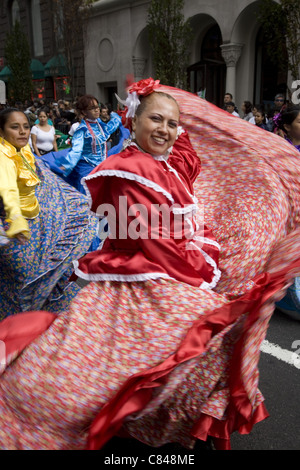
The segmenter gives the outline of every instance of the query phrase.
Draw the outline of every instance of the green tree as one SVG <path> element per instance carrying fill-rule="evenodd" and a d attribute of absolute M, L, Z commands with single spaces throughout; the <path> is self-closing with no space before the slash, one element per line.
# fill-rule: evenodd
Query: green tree
<path fill-rule="evenodd" d="M 83 57 L 83 47 L 86 30 L 87 22 L 93 0 L 52 0 L 53 15 L 54 21 L 54 29 L 56 40 L 55 48 L 57 53 L 62 52 L 66 59 L 66 63 L 69 73 L 69 84 L 73 97 L 77 95 L 79 91 L 80 76 L 83 72 L 83 64 L 80 60 L 80 57 Z"/>
<path fill-rule="evenodd" d="M 147 27 L 148 25 L 149 40 L 153 53 L 153 58 L 155 69 L 155 78 L 160 80 L 163 84 L 180 88 L 186 89 L 187 85 L 187 67 L 189 62 L 190 48 L 190 44 L 192 36 L 192 30 L 188 22 L 185 22 L 183 12 L 184 0 L 152 0 L 148 10 Z"/>
<path fill-rule="evenodd" d="M 272 61 L 276 64 L 283 70 L 289 69 L 293 80 L 299 79 L 300 57 L 300 49 L 299 45 L 300 41 L 300 4 L 299 0 L 280 0 L 278 3 L 272 0 L 261 0 L 258 12 L 258 19 L 262 26 L 263 31 L 268 53 Z"/>
<path fill-rule="evenodd" d="M 31 98 L 32 90 L 32 73 L 30 68 L 31 58 L 29 43 L 25 34 L 21 28 L 20 22 L 16 21 L 12 30 L 6 37 L 4 55 L 6 63 L 12 73 L 8 80 L 7 96 L 9 101 L 24 101 Z"/>

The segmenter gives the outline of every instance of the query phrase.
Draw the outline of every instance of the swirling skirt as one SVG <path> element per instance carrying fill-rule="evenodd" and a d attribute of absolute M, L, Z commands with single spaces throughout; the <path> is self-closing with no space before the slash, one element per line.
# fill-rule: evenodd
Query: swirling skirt
<path fill-rule="evenodd" d="M 5 345 L 6 368 L 0 380 L 0 449 L 100 449 L 113 435 L 125 433 L 155 447 L 170 442 L 178 442 L 187 447 L 192 447 L 195 441 L 212 435 L 221 448 L 230 448 L 230 434 L 236 431 L 248 434 L 254 424 L 267 416 L 264 400 L 258 388 L 260 348 L 277 301 L 283 298 L 287 288 L 294 278 L 300 275 L 300 232 L 299 225 L 300 203 L 300 177 L 298 153 L 282 139 L 228 114 L 188 93 L 164 87 L 163 91 L 173 94 L 180 104 L 183 123 L 202 162 L 202 172 L 195 185 L 196 194 L 203 206 L 207 223 L 213 230 L 221 247 L 220 265 L 222 277 L 215 290 L 201 290 L 178 282 L 162 280 L 133 283 L 89 283 L 58 317 L 46 312 L 27 313 L 10 317 L 0 323 L 0 339 Z"/>
<path fill-rule="evenodd" d="M 40 215 L 34 219 L 28 220 L 32 238 L 24 245 L 20 245 L 16 240 L 12 240 L 8 245 L 0 246 L 0 318 L 30 310 L 44 310 L 58 313 L 66 308 L 72 298 L 78 293 L 79 289 L 77 285 L 68 281 L 73 271 L 72 261 L 84 255 L 88 250 L 96 234 L 97 226 L 97 219 L 90 214 L 87 198 L 78 192 L 49 170 L 41 160 L 37 160 L 36 164 L 41 183 L 37 188 L 36 194 L 40 204 Z"/>

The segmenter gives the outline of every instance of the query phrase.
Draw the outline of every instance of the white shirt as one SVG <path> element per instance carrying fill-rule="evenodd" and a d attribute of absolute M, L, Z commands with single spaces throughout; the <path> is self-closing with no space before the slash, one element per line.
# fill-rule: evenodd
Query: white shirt
<path fill-rule="evenodd" d="M 35 125 L 35 126 L 32 127 L 31 132 L 32 135 L 36 135 L 36 145 L 38 149 L 47 152 L 51 151 L 53 149 L 53 145 L 55 137 L 55 130 L 53 126 L 52 125 L 49 131 L 45 131 L 43 130 L 39 127 Z"/>

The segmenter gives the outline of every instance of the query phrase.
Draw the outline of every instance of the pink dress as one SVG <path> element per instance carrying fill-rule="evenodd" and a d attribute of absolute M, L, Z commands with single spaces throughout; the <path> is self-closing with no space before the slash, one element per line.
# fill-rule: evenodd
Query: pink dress
<path fill-rule="evenodd" d="M 86 181 L 96 211 L 105 202 L 113 206 L 120 195 L 126 194 L 131 202 L 152 200 L 172 208 L 178 200 L 186 210 L 190 231 L 185 238 L 176 237 L 177 229 L 171 218 L 169 241 L 143 239 L 132 242 L 117 238 L 107 240 L 102 250 L 79 260 L 75 267 L 76 275 L 91 281 L 78 295 L 67 310 L 57 318 L 46 312 L 21 314 L 0 323 L 0 338 L 6 345 L 7 366 L 0 381 L 0 449 L 99 449 L 115 434 L 131 436 L 155 447 L 173 441 L 192 448 L 196 440 L 212 435 L 218 448 L 230 448 L 230 435 L 235 431 L 249 433 L 253 425 L 268 415 L 258 388 L 260 347 L 277 300 L 283 297 L 287 287 L 300 272 L 300 242 L 298 229 L 300 210 L 298 152 L 280 138 L 253 127 L 245 121 L 234 118 L 194 95 L 169 87 L 160 88 L 176 97 L 180 105 L 183 125 L 201 162 L 201 174 L 194 153 L 174 150 L 167 161 L 154 161 L 144 155 L 134 160 L 141 153 L 131 146 L 123 155 L 100 165 Z M 204 208 L 205 226 L 193 211 L 193 203 Z M 191 243 L 194 250 L 184 250 L 182 246 Z M 128 229 L 132 219 L 128 214 L 125 225 Z M 145 185 L 146 171 L 151 184 Z M 148 158 L 149 166 L 139 165 Z M 124 165 L 127 157 L 130 165 Z"/>

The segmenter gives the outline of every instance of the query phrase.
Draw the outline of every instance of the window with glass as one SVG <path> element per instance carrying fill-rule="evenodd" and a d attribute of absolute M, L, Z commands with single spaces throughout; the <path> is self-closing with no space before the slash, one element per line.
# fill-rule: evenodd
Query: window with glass
<path fill-rule="evenodd" d="M 35 57 L 42 56 L 43 56 L 44 52 L 43 47 L 43 41 L 42 28 L 41 19 L 40 4 L 40 0 L 31 0 L 31 20 L 32 24 L 33 44 L 33 49 L 34 55 Z"/>

